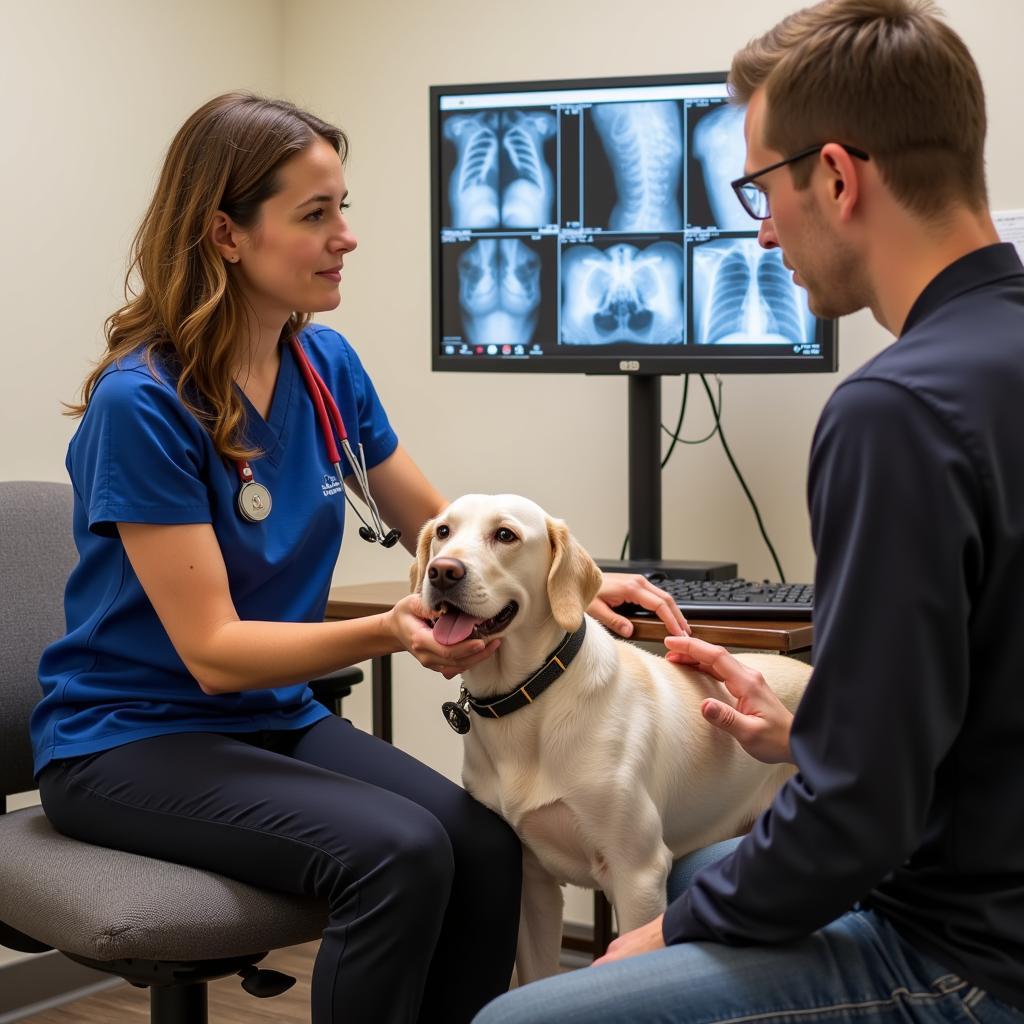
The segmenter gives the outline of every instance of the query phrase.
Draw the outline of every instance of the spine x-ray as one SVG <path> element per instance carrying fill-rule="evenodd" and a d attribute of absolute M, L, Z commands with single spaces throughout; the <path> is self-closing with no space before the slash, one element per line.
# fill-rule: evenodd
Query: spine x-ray
<path fill-rule="evenodd" d="M 456 162 L 449 179 L 448 192 L 452 228 L 487 230 L 499 228 L 535 228 L 553 223 L 555 199 L 554 176 L 545 156 L 545 142 L 555 134 L 556 120 L 554 113 L 542 110 L 488 110 L 449 115 L 444 123 L 444 134 L 456 147 Z"/>
<path fill-rule="evenodd" d="M 812 343 L 814 336 L 814 320 L 807 304 L 806 293 L 794 284 L 782 261 L 780 249 L 764 250 L 758 244 L 756 238 L 727 238 L 695 245 L 692 251 L 693 277 L 691 300 L 693 316 L 693 342 L 700 344 L 759 343 L 801 345 Z"/>
<path fill-rule="evenodd" d="M 684 308 L 682 290 L 686 259 L 682 247 L 675 243 L 660 241 L 643 248 L 623 242 L 603 249 L 593 245 L 574 245 L 565 247 L 562 263 L 563 296 L 561 342 L 568 345 L 626 342 L 653 344 L 678 344 L 684 337 Z"/>
<path fill-rule="evenodd" d="M 612 207 L 606 225 L 591 213 L 585 218 L 589 224 L 617 231 L 655 232 L 677 230 L 682 227 L 683 217 L 679 194 L 683 152 L 682 124 L 679 103 L 671 101 L 596 104 L 591 111 L 592 120 L 614 179 Z M 599 182 L 594 174 L 589 188 L 600 190 Z M 591 212 L 597 204 L 587 198 L 586 209 Z"/>

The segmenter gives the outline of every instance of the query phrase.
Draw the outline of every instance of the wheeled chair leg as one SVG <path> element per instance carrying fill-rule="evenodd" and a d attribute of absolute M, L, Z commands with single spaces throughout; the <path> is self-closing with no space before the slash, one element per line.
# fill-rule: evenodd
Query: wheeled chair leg
<path fill-rule="evenodd" d="M 207 982 L 164 986 L 154 986 L 150 988 L 151 1024 L 208 1024 Z"/>

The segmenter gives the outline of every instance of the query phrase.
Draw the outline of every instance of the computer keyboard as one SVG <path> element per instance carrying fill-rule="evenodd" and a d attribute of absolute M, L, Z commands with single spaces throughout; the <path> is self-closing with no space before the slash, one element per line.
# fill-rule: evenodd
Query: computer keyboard
<path fill-rule="evenodd" d="M 814 584 L 761 582 L 742 579 L 706 580 L 660 579 L 654 577 L 651 582 L 672 595 L 685 616 L 696 618 L 812 619 Z M 618 606 L 618 611 L 628 615 L 640 617 L 653 617 L 653 613 L 632 604 Z"/>

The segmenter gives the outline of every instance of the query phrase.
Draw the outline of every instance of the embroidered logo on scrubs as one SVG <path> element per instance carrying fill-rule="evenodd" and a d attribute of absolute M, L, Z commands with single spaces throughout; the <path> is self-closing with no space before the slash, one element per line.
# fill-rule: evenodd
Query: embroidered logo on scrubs
<path fill-rule="evenodd" d="M 337 494 L 342 491 L 342 485 L 334 474 L 324 474 L 322 480 L 322 491 L 325 496 L 331 496 Z"/>

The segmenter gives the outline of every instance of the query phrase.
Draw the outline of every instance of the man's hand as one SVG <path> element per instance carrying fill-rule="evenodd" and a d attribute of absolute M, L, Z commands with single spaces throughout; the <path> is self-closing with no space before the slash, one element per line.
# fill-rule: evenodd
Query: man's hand
<path fill-rule="evenodd" d="M 690 637 L 668 636 L 665 640 L 668 661 L 695 668 L 722 682 L 736 701 L 735 705 L 711 698 L 704 700 L 700 709 L 705 720 L 734 737 L 750 755 L 765 763 L 792 762 L 789 739 L 793 716 L 769 687 L 760 673 L 734 658 L 725 648 Z"/>
<path fill-rule="evenodd" d="M 627 602 L 635 604 L 655 613 L 671 635 L 686 635 L 690 630 L 688 624 L 671 595 L 658 588 L 642 575 L 615 573 L 606 573 L 600 592 L 587 610 L 589 614 L 618 635 L 628 638 L 633 634 L 633 625 L 628 619 L 614 611 L 614 606 Z"/>
<path fill-rule="evenodd" d="M 665 947 L 662 931 L 663 913 L 650 922 L 619 937 L 612 942 L 603 956 L 593 961 L 592 966 L 597 966 L 660 949 Z"/>

